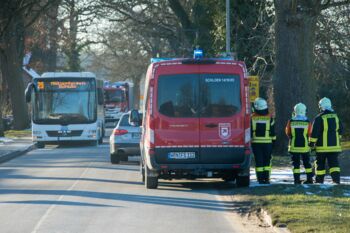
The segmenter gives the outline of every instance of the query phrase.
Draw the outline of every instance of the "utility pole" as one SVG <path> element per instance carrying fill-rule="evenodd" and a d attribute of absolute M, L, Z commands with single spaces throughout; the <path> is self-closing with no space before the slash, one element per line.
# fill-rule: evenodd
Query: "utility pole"
<path fill-rule="evenodd" d="M 231 43 L 230 30 L 231 32 L 230 25 L 230 0 L 226 0 L 226 52 L 228 56 L 231 52 L 230 43 Z"/>

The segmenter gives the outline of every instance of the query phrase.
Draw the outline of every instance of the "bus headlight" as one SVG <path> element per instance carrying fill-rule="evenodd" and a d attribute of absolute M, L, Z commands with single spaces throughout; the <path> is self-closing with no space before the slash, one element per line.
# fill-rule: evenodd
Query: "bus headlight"
<path fill-rule="evenodd" d="M 35 135 L 41 135 L 41 131 L 32 131 L 32 134 Z"/>
<path fill-rule="evenodd" d="M 88 137 L 95 138 L 96 136 L 97 131 L 95 130 L 88 130 Z"/>

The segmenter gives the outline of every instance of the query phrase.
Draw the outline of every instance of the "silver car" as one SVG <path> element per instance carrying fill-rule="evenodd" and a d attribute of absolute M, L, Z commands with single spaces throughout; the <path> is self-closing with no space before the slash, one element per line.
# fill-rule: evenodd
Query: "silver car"
<path fill-rule="evenodd" d="M 122 115 L 117 125 L 112 132 L 110 139 L 110 159 L 112 164 L 116 164 L 122 161 L 128 161 L 128 156 L 135 155 L 140 155 L 140 148 L 139 146 L 141 134 L 141 124 L 131 125 L 129 123 L 129 112 Z"/>

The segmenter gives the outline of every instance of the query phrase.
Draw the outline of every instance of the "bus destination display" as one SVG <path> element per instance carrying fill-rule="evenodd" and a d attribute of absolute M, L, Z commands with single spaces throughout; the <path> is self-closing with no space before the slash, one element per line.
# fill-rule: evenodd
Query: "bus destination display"
<path fill-rule="evenodd" d="M 90 90 L 91 88 L 91 83 L 87 81 L 43 81 L 38 81 L 37 84 L 38 89 L 42 91 L 47 90 Z"/>

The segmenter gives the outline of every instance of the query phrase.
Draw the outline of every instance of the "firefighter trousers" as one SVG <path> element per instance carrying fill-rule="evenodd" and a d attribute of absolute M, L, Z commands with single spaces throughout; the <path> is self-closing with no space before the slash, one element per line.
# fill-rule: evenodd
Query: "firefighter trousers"
<path fill-rule="evenodd" d="M 324 182 L 324 178 L 326 174 L 326 162 L 328 163 L 329 171 L 329 172 L 334 183 L 340 183 L 340 169 L 338 159 L 339 152 L 325 152 L 323 153 L 316 153 L 316 183 L 322 183 Z"/>
<path fill-rule="evenodd" d="M 254 154 L 256 170 L 256 176 L 259 183 L 269 183 L 271 168 L 271 159 L 272 147 L 272 143 L 252 143 L 252 149 Z"/>
<path fill-rule="evenodd" d="M 308 153 L 300 153 L 290 152 L 292 161 L 293 168 L 294 182 L 296 183 L 300 183 L 300 177 L 301 171 L 300 167 L 301 163 L 301 159 L 303 161 L 303 165 L 305 169 L 306 177 L 307 175 L 307 181 L 308 183 L 312 183 L 313 174 L 312 170 L 312 166 L 310 162 L 310 154 Z"/>

